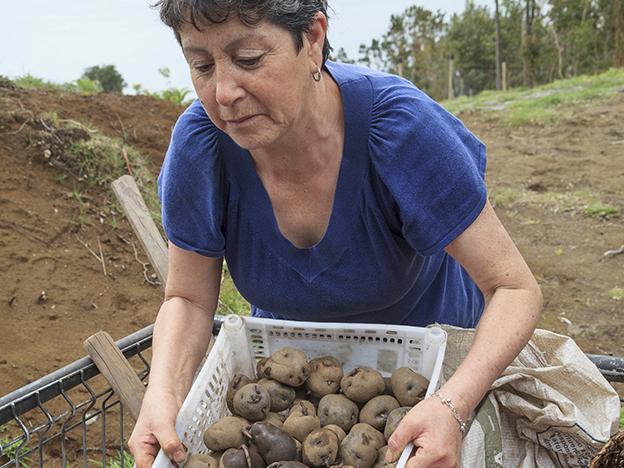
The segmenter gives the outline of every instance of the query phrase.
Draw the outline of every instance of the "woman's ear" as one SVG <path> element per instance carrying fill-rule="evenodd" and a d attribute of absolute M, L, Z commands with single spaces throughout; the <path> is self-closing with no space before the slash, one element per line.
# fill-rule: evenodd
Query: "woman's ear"
<path fill-rule="evenodd" d="M 305 39 L 307 40 L 309 46 L 308 49 L 308 55 L 313 62 L 315 68 L 311 71 L 315 71 L 317 67 L 321 66 L 323 55 L 323 47 L 324 45 L 328 27 L 328 21 L 326 16 L 321 12 L 317 12 L 314 20 L 309 30 L 305 35 Z"/>

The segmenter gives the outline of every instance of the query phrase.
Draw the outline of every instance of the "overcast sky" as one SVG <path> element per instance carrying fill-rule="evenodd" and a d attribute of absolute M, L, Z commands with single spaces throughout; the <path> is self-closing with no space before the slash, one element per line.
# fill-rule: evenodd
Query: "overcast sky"
<path fill-rule="evenodd" d="M 169 84 L 157 71 L 162 67 L 169 67 L 171 71 L 171 86 L 191 88 L 185 63 L 171 32 L 159 21 L 157 12 L 149 8 L 150 0 L 20 0 L 3 2 L 0 18 L 0 74 L 11 77 L 30 74 L 57 82 L 73 81 L 81 76 L 86 67 L 101 64 L 114 64 L 129 84 L 139 83 L 149 90 L 160 90 Z M 334 12 L 330 22 L 329 38 L 334 48 L 344 47 L 350 57 L 357 58 L 359 45 L 383 34 L 388 28 L 390 15 L 400 13 L 415 3 L 432 10 L 439 9 L 450 14 L 462 11 L 465 3 L 460 0 L 329 0 Z M 475 3 L 491 6 L 494 0 L 480 0 Z"/>

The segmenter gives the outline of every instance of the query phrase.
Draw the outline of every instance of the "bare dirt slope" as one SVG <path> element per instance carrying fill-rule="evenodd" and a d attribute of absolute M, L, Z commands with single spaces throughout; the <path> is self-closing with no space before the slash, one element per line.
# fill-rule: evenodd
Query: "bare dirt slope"
<path fill-rule="evenodd" d="M 43 130 L 31 120 L 41 112 L 56 112 L 60 118 L 87 122 L 106 135 L 121 137 L 151 158 L 154 174 L 159 170 L 172 127 L 181 108 L 153 98 L 109 95 L 86 96 L 0 87 L 0 274 L 0 396 L 84 355 L 82 341 L 100 328 L 109 331 L 116 340 L 153 322 L 163 292 L 146 280 L 143 264 L 148 259 L 140 250 L 136 259 L 132 243 L 141 250 L 126 222 L 109 209 L 114 195 L 107 188 L 89 187 L 50 165 L 38 140 Z M 562 108 L 562 119 L 547 126 L 504 127 L 495 116 L 472 114 L 460 116 L 489 147 L 488 182 L 497 211 L 541 283 L 545 297 L 544 327 L 573 336 L 586 352 L 624 354 L 624 301 L 609 297 L 613 288 L 624 288 L 624 254 L 601 261 L 604 252 L 624 245 L 624 129 L 621 116 L 624 112 L 624 92 L 615 99 Z M 587 206 L 597 201 L 620 209 L 619 214 L 604 216 L 588 214 Z M 107 273 L 88 247 L 98 256 L 100 243 Z"/>

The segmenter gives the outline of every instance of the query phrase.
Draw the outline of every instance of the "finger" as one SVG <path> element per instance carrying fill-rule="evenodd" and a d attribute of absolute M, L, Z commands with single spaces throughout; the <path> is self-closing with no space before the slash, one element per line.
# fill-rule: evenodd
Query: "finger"
<path fill-rule="evenodd" d="M 158 452 L 159 448 L 157 441 L 152 435 L 147 438 L 148 439 L 136 441 L 132 436 L 128 443 L 128 446 L 131 452 L 134 457 L 137 468 L 147 468 L 151 467 Z"/>
<path fill-rule="evenodd" d="M 162 449 L 170 460 L 172 460 L 179 464 L 183 462 L 186 456 L 184 447 L 174 430 L 165 430 L 156 435 L 157 438 Z"/>
<path fill-rule="evenodd" d="M 436 455 L 432 453 L 419 448 L 415 453 L 408 461 L 405 466 L 405 468 L 430 468 L 438 465 L 439 459 Z"/>
<path fill-rule="evenodd" d="M 408 413 L 408 415 L 401 422 L 388 441 L 388 450 L 386 456 L 386 461 L 392 462 L 399 458 L 401 453 L 407 444 L 417 438 L 418 434 L 418 424 L 413 422 Z"/>
<path fill-rule="evenodd" d="M 141 452 L 136 454 L 135 455 L 135 463 L 137 468 L 150 468 L 154 462 L 155 456 L 150 453 L 146 452 Z"/>

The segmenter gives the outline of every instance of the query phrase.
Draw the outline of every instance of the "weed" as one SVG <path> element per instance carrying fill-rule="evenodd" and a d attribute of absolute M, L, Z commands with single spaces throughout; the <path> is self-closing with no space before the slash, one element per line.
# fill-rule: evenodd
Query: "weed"
<path fill-rule="evenodd" d="M 53 176 L 53 180 L 59 183 L 61 183 L 66 180 L 68 174 L 60 173 Z"/>
<path fill-rule="evenodd" d="M 220 293 L 218 309 L 218 313 L 224 315 L 232 314 L 233 313 L 239 315 L 249 315 L 250 311 L 250 307 L 248 303 L 240 294 L 236 288 L 231 277 L 227 264 L 224 262 L 223 267 Z"/>
<path fill-rule="evenodd" d="M 617 301 L 622 300 L 624 299 L 624 289 L 617 287 L 616 287 L 611 290 L 608 292 L 610 298 Z"/>
<path fill-rule="evenodd" d="M 624 407 L 621 408 L 620 421 L 620 428 L 624 430 Z"/>
<path fill-rule="evenodd" d="M 490 195 L 491 202 L 494 207 L 507 207 L 511 206 L 520 198 L 521 194 L 518 190 L 513 189 L 509 188 L 504 188 L 499 190 L 493 191 Z"/>
<path fill-rule="evenodd" d="M 16 86 L 28 89 L 55 89 L 62 90 L 64 86 L 48 81 L 41 79 L 43 78 L 36 77 L 30 74 L 27 74 L 13 79 L 13 82 Z"/>
<path fill-rule="evenodd" d="M 37 116 L 37 120 L 43 121 L 47 124 L 56 127 L 60 126 L 59 125 L 59 117 L 57 113 L 53 111 L 49 112 L 45 112 L 41 113 Z"/>
<path fill-rule="evenodd" d="M 178 105 L 185 105 L 189 102 L 185 99 L 191 91 L 186 88 L 169 88 L 164 90 L 160 93 L 159 97 L 163 99 L 171 102 Z"/>
<path fill-rule="evenodd" d="M 123 457 L 120 451 L 117 456 L 107 461 L 106 466 L 100 461 L 91 459 L 88 461 L 98 466 L 104 468 L 132 468 L 134 465 L 134 459 L 132 455 L 126 452 L 123 452 Z"/>
<path fill-rule="evenodd" d="M 0 454 L 5 455 L 10 460 L 15 460 L 19 455 L 19 462 L 22 467 L 28 468 L 30 462 L 30 458 L 23 455 L 29 451 L 28 446 L 24 444 L 24 440 L 20 438 L 14 441 L 10 436 L 7 435 L 0 437 Z M 0 434 L 8 432 L 6 426 L 0 426 Z"/>
<path fill-rule="evenodd" d="M 609 205 L 605 205 L 600 202 L 593 202 L 585 207 L 583 211 L 585 215 L 593 217 L 600 217 L 607 218 L 618 214 L 619 210 L 616 208 Z"/>
<path fill-rule="evenodd" d="M 77 224 L 81 227 L 90 224 L 89 219 L 89 214 L 88 210 L 89 208 L 89 204 L 83 200 L 83 197 L 81 193 L 75 186 L 71 193 L 71 197 L 77 201 L 79 209 L 78 218 Z"/>
<path fill-rule="evenodd" d="M 91 94 L 95 94 L 99 93 L 103 91 L 101 84 L 97 81 L 92 80 L 88 78 L 81 78 L 75 81 L 76 91 L 82 94 L 90 95 Z"/>

